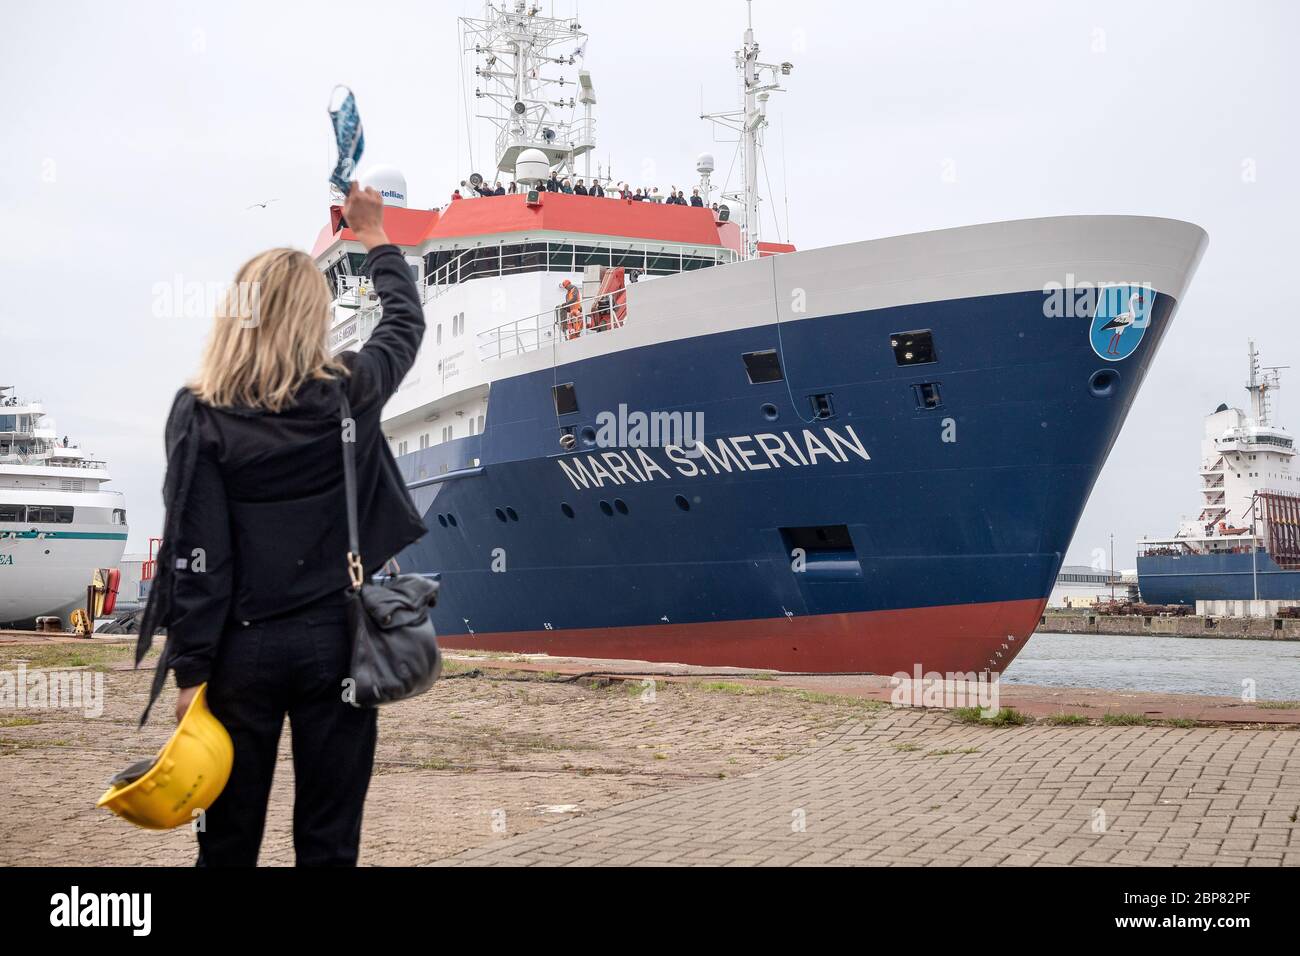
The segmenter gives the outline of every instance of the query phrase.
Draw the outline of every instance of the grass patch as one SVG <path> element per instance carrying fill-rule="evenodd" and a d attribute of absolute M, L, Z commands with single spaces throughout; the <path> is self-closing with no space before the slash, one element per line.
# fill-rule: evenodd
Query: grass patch
<path fill-rule="evenodd" d="M 28 726 L 38 724 L 39 720 L 35 718 L 27 717 L 14 717 L 10 718 L 0 719 L 0 728 L 7 728 Z"/>
<path fill-rule="evenodd" d="M 842 706 L 858 709 L 873 711 L 884 709 L 889 706 L 887 702 L 875 699 L 790 688 L 780 688 L 781 692 L 792 696 L 796 699 L 806 703 Z"/>
<path fill-rule="evenodd" d="M 918 751 L 921 749 L 919 745 L 914 743 L 907 742 L 903 743 L 899 743 L 891 744 L 891 748 L 899 752 L 913 752 Z"/>
<path fill-rule="evenodd" d="M 963 723 L 994 727 L 1019 726 L 1029 722 L 1029 718 L 1012 708 L 1004 707 L 991 717 L 985 717 L 981 708 L 976 707 L 955 708 L 950 713 L 956 720 Z"/>
<path fill-rule="evenodd" d="M 1171 718 L 1161 722 L 1168 726 L 1186 729 L 1193 728 L 1198 725 L 1195 720 L 1188 718 Z"/>
<path fill-rule="evenodd" d="M 1283 710 L 1296 709 L 1300 708 L 1300 701 L 1260 701 L 1255 705 L 1262 709 L 1276 709 Z"/>
<path fill-rule="evenodd" d="M 1101 724 L 1109 726 L 1146 726 L 1152 723 L 1151 719 L 1144 715 L 1128 713 L 1107 713 L 1101 717 Z"/>
<path fill-rule="evenodd" d="M 700 681 L 691 685 L 706 692 L 739 695 L 751 695 L 769 692 L 766 688 L 762 689 L 754 688 L 738 683 L 725 681 Z"/>
<path fill-rule="evenodd" d="M 453 765 L 449 759 L 441 757 L 435 757 L 422 761 L 417 764 L 418 769 L 425 770 L 445 770 L 451 768 Z"/>
<path fill-rule="evenodd" d="M 1078 714 L 1056 714 L 1043 718 L 1043 723 L 1054 726 L 1076 726 L 1089 724 L 1088 718 Z"/>
<path fill-rule="evenodd" d="M 53 644 L 49 645 L 16 645 L 0 648 L 0 661 L 7 666 L 14 666 L 20 661 L 25 662 L 28 669 L 53 669 L 88 668 L 99 671 L 108 670 L 111 666 L 132 661 L 134 648 L 129 645 L 104 645 Z"/>

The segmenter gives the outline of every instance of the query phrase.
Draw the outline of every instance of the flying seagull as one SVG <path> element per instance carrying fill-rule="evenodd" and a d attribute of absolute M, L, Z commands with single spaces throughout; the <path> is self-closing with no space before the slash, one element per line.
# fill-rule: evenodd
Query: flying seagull
<path fill-rule="evenodd" d="M 267 208 L 272 203 L 279 201 L 278 199 L 271 199 L 264 202 L 256 203 L 246 207 L 246 211 L 256 208 Z"/>

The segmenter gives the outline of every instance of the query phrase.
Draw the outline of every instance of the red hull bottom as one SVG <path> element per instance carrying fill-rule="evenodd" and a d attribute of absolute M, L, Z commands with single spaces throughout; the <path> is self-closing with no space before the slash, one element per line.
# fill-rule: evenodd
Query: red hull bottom
<path fill-rule="evenodd" d="M 800 617 L 624 627 L 454 635 L 441 639 L 447 648 L 549 654 L 553 656 L 636 660 L 711 666 L 731 666 L 807 672 L 868 672 L 890 675 L 901 672 L 911 675 L 918 665 L 925 672 L 1003 672 L 1038 625 L 1046 598 L 1000 602 Z"/>

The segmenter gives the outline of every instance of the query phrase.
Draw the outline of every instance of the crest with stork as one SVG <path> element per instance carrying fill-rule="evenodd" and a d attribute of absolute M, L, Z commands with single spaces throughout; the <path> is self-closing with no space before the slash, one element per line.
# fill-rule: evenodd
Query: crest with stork
<path fill-rule="evenodd" d="M 1093 350 L 1101 358 L 1107 361 L 1117 361 L 1127 358 L 1136 350 L 1148 327 L 1156 293 L 1148 287 L 1123 285 L 1099 289 L 1097 307 L 1091 323 L 1090 339 Z"/>

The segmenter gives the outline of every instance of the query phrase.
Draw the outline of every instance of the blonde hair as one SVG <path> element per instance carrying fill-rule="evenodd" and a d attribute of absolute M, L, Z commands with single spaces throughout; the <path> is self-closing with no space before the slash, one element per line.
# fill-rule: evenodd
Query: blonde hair
<path fill-rule="evenodd" d="M 256 256 L 242 266 L 217 307 L 213 327 L 197 376 L 189 387 L 198 399 L 217 407 L 245 406 L 278 413 L 291 403 L 300 387 L 308 380 L 331 378 L 348 373 L 344 365 L 331 357 L 326 344 L 331 299 L 326 280 L 306 253 L 288 248 L 276 248 Z"/>

